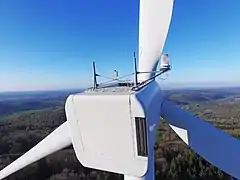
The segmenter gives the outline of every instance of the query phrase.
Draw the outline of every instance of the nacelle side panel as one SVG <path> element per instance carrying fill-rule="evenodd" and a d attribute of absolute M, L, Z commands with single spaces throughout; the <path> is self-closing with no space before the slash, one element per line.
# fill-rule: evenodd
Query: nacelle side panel
<path fill-rule="evenodd" d="M 130 97 L 135 95 L 133 94 L 118 94 L 114 93 L 106 94 L 102 93 L 94 94 L 83 93 L 69 96 L 66 103 L 66 109 L 67 119 L 69 123 L 71 135 L 75 152 L 79 161 L 86 167 L 93 168 L 118 173 L 139 177 L 143 176 L 147 171 L 148 161 L 148 157 L 138 156 L 137 147 L 135 117 L 145 117 L 144 110 L 139 102 L 134 102 L 134 109 Z"/>

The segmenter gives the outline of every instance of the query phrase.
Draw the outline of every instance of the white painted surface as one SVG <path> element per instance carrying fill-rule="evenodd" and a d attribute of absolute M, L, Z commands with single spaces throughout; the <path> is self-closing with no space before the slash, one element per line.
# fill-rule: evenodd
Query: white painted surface
<path fill-rule="evenodd" d="M 113 172 L 137 176 L 141 176 L 145 174 L 147 170 L 147 164 L 148 162 L 146 157 L 138 157 L 137 155 L 135 131 L 135 121 L 134 117 L 137 116 L 144 117 L 144 113 L 138 102 L 130 102 L 130 94 L 119 94 L 115 93 L 109 94 L 92 94 L 84 93 L 82 94 L 72 95 L 67 99 L 66 106 L 67 118 L 70 125 L 72 141 L 77 157 L 81 164 L 88 167 Z M 131 106 L 134 106 L 134 110 L 131 110 Z"/>
<path fill-rule="evenodd" d="M 173 0 L 140 0 L 139 26 L 139 72 L 146 72 L 155 71 L 163 49 L 168 32 L 169 27 L 171 19 L 173 6 Z M 149 79 L 153 74 L 144 73 L 139 75 L 139 80 L 142 81 Z"/>
<path fill-rule="evenodd" d="M 2 179 L 25 167 L 49 155 L 55 152 L 71 145 L 71 140 L 69 134 L 69 129 L 68 124 L 69 123 L 65 122 L 45 138 L 39 143 L 27 152 L 12 163 L 0 171 L 0 179 Z"/>
<path fill-rule="evenodd" d="M 188 135 L 187 130 L 181 128 L 171 125 L 170 126 L 177 135 L 188 145 L 189 145 L 188 139 Z"/>

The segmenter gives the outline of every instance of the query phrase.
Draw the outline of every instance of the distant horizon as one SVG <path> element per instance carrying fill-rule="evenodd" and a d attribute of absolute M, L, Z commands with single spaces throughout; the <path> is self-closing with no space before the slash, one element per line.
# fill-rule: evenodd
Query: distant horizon
<path fill-rule="evenodd" d="M 160 85 L 161 89 L 164 90 L 208 90 L 221 89 L 225 89 L 240 88 L 240 85 L 223 85 L 203 86 L 186 85 L 184 86 L 173 86 L 165 87 Z M 80 92 L 87 89 L 89 87 L 80 87 L 78 88 L 68 88 L 50 89 L 38 89 L 20 90 L 16 90 L 0 91 L 0 94 L 9 93 L 27 93 L 44 92 L 52 92 L 57 91 L 55 92 L 72 91 L 80 91 Z"/>

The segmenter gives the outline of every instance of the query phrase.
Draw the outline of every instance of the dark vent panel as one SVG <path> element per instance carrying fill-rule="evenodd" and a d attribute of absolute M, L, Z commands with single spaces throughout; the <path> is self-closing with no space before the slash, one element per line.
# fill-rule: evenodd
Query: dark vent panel
<path fill-rule="evenodd" d="M 146 123 L 146 119 L 142 117 L 135 117 L 136 132 L 137 142 L 137 147 L 138 155 L 141 156 L 147 157 L 148 155 L 147 137 L 147 130 Z"/>

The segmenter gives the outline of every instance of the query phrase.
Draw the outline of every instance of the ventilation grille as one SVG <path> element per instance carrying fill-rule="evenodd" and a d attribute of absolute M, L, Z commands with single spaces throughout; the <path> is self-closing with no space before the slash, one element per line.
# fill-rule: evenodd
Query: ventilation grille
<path fill-rule="evenodd" d="M 140 156 L 147 157 L 148 155 L 147 137 L 146 120 L 146 119 L 142 117 L 135 117 L 136 132 L 137 142 L 137 146 L 138 156 Z"/>

